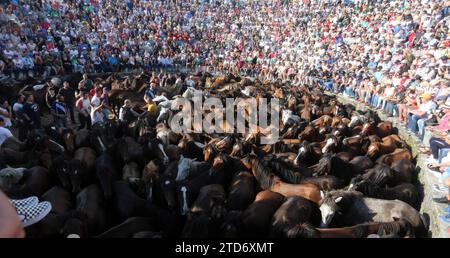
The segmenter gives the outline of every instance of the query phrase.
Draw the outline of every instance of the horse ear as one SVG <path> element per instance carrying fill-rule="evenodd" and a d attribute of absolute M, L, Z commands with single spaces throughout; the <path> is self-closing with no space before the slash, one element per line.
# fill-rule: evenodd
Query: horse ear
<path fill-rule="evenodd" d="M 325 195 L 324 191 L 321 190 L 320 193 L 322 199 L 326 198 L 325 197 Z"/>
<path fill-rule="evenodd" d="M 348 188 L 349 191 L 353 189 L 352 188 L 355 186 L 353 185 L 355 184 L 351 183 Z"/>
<path fill-rule="evenodd" d="M 344 197 L 338 197 L 335 199 L 335 203 L 339 203 L 343 198 Z"/>

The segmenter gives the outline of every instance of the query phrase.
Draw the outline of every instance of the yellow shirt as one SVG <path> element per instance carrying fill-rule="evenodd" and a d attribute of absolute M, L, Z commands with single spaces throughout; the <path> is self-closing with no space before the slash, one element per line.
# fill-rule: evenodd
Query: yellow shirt
<path fill-rule="evenodd" d="M 150 103 L 152 104 L 148 104 L 147 107 L 147 111 L 153 113 L 157 111 L 157 105 L 154 103 Z"/>

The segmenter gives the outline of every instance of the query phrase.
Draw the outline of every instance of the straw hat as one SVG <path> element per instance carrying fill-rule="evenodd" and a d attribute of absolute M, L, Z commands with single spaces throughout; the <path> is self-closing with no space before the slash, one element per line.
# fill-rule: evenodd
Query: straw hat
<path fill-rule="evenodd" d="M 432 94 L 428 92 L 426 92 L 422 94 L 421 97 L 423 100 L 431 100 L 432 98 Z"/>

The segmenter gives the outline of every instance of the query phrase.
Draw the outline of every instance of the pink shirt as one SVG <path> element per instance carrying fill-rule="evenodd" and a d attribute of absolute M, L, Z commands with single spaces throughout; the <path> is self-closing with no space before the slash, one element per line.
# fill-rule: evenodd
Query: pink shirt
<path fill-rule="evenodd" d="M 443 130 L 450 130 L 450 126 L 449 124 L 450 118 L 450 114 L 446 114 L 441 120 L 438 126 L 438 129 Z"/>

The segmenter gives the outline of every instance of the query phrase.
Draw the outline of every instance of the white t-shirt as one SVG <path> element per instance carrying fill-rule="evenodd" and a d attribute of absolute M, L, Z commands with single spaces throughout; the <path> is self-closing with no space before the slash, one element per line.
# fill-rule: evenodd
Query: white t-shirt
<path fill-rule="evenodd" d="M 95 95 L 94 95 L 91 100 L 91 105 L 95 107 L 100 105 L 101 103 L 101 102 L 100 98 Z"/>
<path fill-rule="evenodd" d="M 0 117 L 4 119 L 5 123 L 5 127 L 11 127 L 12 125 L 11 119 L 4 116 L 0 114 Z M 0 111 L 7 113 L 9 112 L 5 109 L 1 107 L 0 106 Z"/>
<path fill-rule="evenodd" d="M 91 121 L 92 125 L 96 124 L 97 123 L 103 123 L 104 121 L 104 117 L 103 112 L 99 111 L 100 112 L 95 112 L 95 109 L 92 109 L 91 112 Z"/>
<path fill-rule="evenodd" d="M 6 128 L 2 127 L 0 127 L 0 147 L 4 142 L 5 140 L 13 136 L 10 130 Z"/>

